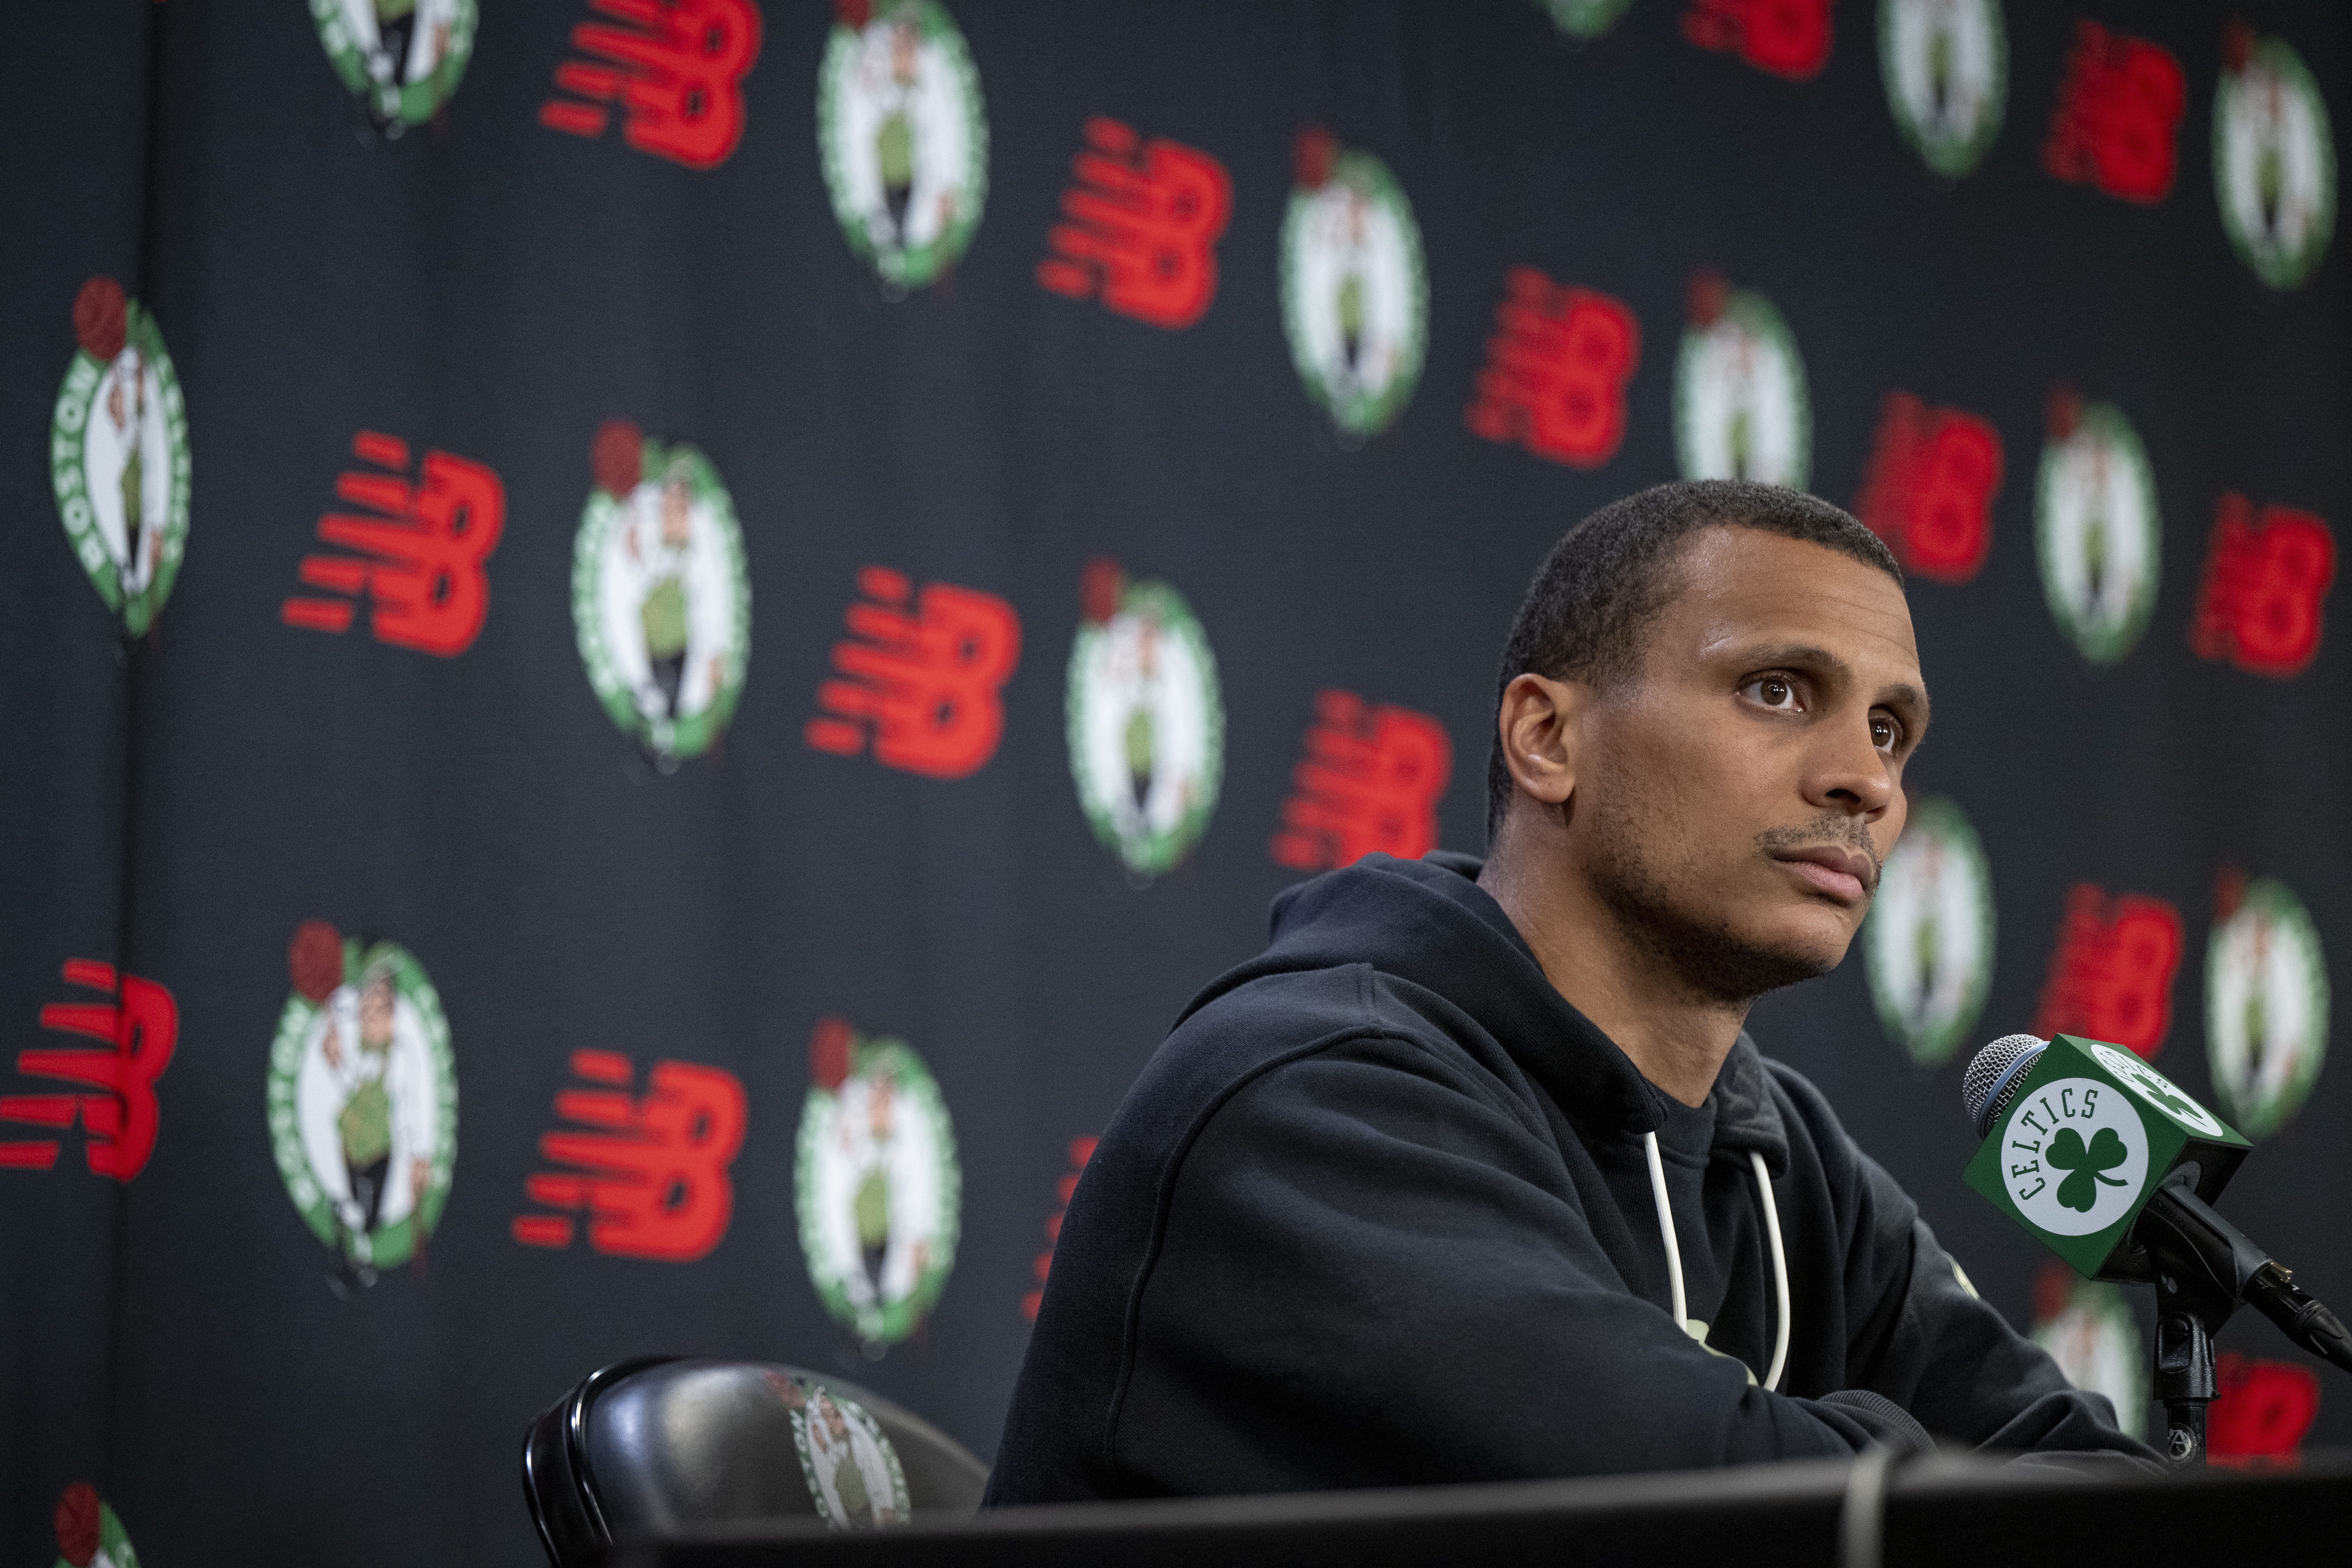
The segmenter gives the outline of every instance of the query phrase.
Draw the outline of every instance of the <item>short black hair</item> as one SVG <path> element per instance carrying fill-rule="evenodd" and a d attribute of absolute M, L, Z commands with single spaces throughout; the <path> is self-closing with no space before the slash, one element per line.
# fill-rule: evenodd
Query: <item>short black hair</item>
<path fill-rule="evenodd" d="M 1513 623 L 1496 684 L 1496 715 L 1508 683 L 1522 672 L 1610 686 L 1640 674 L 1644 633 L 1668 603 L 1673 569 L 1689 535 L 1711 526 L 1742 527 L 1822 545 L 1904 581 L 1900 566 L 1885 543 L 1857 519 L 1829 502 L 1794 489 L 1745 481 L 1709 479 L 1659 484 L 1606 505 L 1574 526 L 1557 542 L 1538 567 Z M 1488 774 L 1487 833 L 1490 844 L 1515 792 L 1497 732 L 1491 733 Z"/>

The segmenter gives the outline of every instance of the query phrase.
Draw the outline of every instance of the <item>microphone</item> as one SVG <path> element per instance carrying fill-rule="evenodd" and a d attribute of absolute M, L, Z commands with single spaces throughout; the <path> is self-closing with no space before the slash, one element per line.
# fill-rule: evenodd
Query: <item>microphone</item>
<path fill-rule="evenodd" d="M 1982 1143 L 1965 1173 L 1968 1184 L 2087 1278 L 2156 1284 L 2160 1306 L 2155 1383 L 2172 1416 L 2172 1458 L 2181 1463 L 2202 1457 L 2204 1402 L 2213 1396 L 2210 1336 L 2242 1303 L 2253 1306 L 2304 1350 L 2352 1372 L 2352 1335 L 2329 1310 L 2294 1283 L 2293 1275 L 2210 1207 L 2252 1146 L 2161 1073 L 2124 1047 L 2060 1034 L 2048 1041 L 2021 1033 L 1995 1040 L 1972 1058 L 1962 1084 L 1965 1108 Z"/>

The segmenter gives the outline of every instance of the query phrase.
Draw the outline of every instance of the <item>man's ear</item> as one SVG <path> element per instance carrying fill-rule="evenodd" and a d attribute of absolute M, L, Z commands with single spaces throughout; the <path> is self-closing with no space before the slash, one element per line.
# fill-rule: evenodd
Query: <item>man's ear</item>
<path fill-rule="evenodd" d="M 1580 721 L 1591 698 L 1591 688 L 1583 682 L 1556 679 L 1529 672 L 1516 676 L 1505 688 L 1496 719 L 1503 758 L 1519 791 L 1549 806 L 1565 804 L 1573 794 L 1579 763 Z"/>

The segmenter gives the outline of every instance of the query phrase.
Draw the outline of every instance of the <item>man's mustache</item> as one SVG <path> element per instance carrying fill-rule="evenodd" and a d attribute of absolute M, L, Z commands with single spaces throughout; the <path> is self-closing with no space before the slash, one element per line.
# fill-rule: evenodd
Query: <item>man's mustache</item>
<path fill-rule="evenodd" d="M 1757 835 L 1758 849 L 1768 856 L 1826 845 L 1854 851 L 1868 858 L 1873 868 L 1871 889 L 1874 892 L 1884 866 L 1884 857 L 1879 854 L 1870 837 L 1867 827 L 1851 816 L 1842 813 L 1825 811 L 1810 825 L 1770 828 Z"/>

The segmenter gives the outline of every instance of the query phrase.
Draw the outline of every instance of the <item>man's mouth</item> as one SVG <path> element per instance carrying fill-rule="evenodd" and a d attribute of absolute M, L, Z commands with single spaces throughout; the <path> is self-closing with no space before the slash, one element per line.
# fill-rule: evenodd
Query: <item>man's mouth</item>
<path fill-rule="evenodd" d="M 1857 903 L 1868 898 L 1874 889 L 1879 867 L 1867 854 L 1831 844 L 1774 852 L 1773 858 L 1787 865 L 1799 878 L 1813 889 L 1843 903 Z"/>

